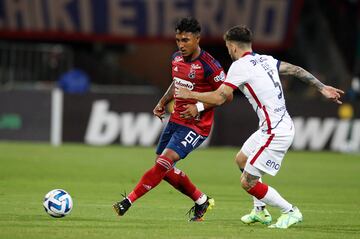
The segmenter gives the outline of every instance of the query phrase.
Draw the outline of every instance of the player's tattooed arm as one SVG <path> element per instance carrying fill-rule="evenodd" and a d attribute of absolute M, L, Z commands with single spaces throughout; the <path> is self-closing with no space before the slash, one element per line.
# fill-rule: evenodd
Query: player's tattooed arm
<path fill-rule="evenodd" d="M 222 98 L 223 102 L 226 102 L 227 98 L 228 98 L 224 91 L 222 91 L 221 90 L 220 95 Z"/>
<path fill-rule="evenodd" d="M 310 73 L 302 68 L 298 66 L 296 66 L 286 62 L 281 62 L 279 70 L 279 74 L 282 75 L 291 75 L 296 77 L 300 79 L 305 82 L 315 86 L 322 95 L 326 98 L 338 104 L 342 104 L 342 102 L 338 99 L 340 99 L 342 94 L 344 94 L 344 91 L 328 85 L 325 85 L 321 82 L 314 76 Z"/>
<path fill-rule="evenodd" d="M 299 79 L 314 86 L 320 91 L 326 86 L 321 82 L 314 76 L 312 74 L 301 67 L 285 62 L 281 62 L 280 64 L 279 73 L 281 75 L 289 75 L 294 76 Z"/>
<path fill-rule="evenodd" d="M 230 87 L 224 84 L 222 84 L 216 91 L 206 92 L 197 92 L 191 91 L 185 88 L 182 88 L 176 89 L 175 93 L 177 97 L 187 99 L 194 99 L 204 103 L 207 103 L 213 105 L 219 106 L 226 102 L 230 102 L 233 98 L 233 89 Z"/>

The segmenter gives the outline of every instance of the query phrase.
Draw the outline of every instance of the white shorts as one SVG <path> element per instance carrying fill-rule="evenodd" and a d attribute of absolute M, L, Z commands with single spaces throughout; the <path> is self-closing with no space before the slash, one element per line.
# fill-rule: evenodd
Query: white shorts
<path fill-rule="evenodd" d="M 292 143 L 294 138 L 295 131 L 294 127 L 290 127 L 292 128 L 286 130 L 273 132 L 272 134 L 268 134 L 261 131 L 260 129 L 251 135 L 243 145 L 241 150 L 248 158 L 246 163 L 245 170 L 252 175 L 261 177 L 264 173 L 274 176 L 277 174 L 281 166 L 282 161 L 285 155 Z"/>

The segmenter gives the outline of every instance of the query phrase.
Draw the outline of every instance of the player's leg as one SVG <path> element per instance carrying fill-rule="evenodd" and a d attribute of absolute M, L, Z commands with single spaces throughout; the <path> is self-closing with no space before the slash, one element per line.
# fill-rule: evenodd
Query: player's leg
<path fill-rule="evenodd" d="M 276 224 L 269 226 L 271 228 L 282 228 L 284 229 L 289 227 L 292 225 L 302 221 L 302 215 L 298 208 L 291 204 L 285 199 L 272 187 L 260 182 L 259 179 L 260 177 L 247 172 L 247 168 L 242 175 L 241 182 L 242 186 L 247 192 L 268 205 L 279 208 L 282 213 L 278 220 Z"/>
<path fill-rule="evenodd" d="M 202 221 L 207 210 L 212 208 L 214 204 L 214 200 L 210 198 L 205 194 L 200 191 L 191 181 L 189 177 L 183 172 L 177 168 L 172 168 L 174 169 L 168 171 L 164 179 L 175 188 L 192 199 L 196 203 L 192 210 L 194 214 L 191 220 L 194 221 Z M 163 153 L 169 150 L 173 150 L 179 155 L 180 159 L 184 159 L 187 155 L 198 147 L 207 138 L 198 134 L 191 129 L 180 125 L 177 125 L 176 131 L 174 131 Z M 158 147 L 157 153 L 161 152 L 161 147 Z"/>
<path fill-rule="evenodd" d="M 155 164 L 152 168 L 145 172 L 131 193 L 121 201 L 114 204 L 113 207 L 117 214 L 120 216 L 124 215 L 125 213 L 135 201 L 141 197 L 149 191 L 157 186 L 162 180 L 165 176 L 168 171 L 172 169 L 174 165 L 180 158 L 178 154 L 171 150 L 169 150 L 162 154 L 156 159 Z"/>
<path fill-rule="evenodd" d="M 169 157 L 170 153 L 166 155 L 162 155 L 158 157 L 154 166 L 145 172 L 134 189 L 130 192 L 128 196 L 121 201 L 114 204 L 113 207 L 117 214 L 120 216 L 124 215 L 125 213 L 135 201 L 141 197 L 149 191 L 157 186 L 161 182 L 165 175 L 167 171 L 171 169 L 176 161 L 176 157 Z"/>
<path fill-rule="evenodd" d="M 248 159 L 243 173 L 241 177 L 241 185 L 247 192 L 268 205 L 279 208 L 282 214 L 277 223 L 270 227 L 285 228 L 302 221 L 302 215 L 299 210 L 282 197 L 274 188 L 259 181 L 259 178 L 265 173 L 275 176 L 279 170 L 285 154 L 292 141 L 293 135 L 284 136 L 265 135 L 263 142 L 258 146 L 260 147 L 250 155 Z"/>
<path fill-rule="evenodd" d="M 268 205 L 273 206 L 278 208 L 283 212 L 287 212 L 291 210 L 292 206 L 289 202 L 282 197 L 275 189 L 270 186 L 259 181 L 260 176 L 259 175 L 259 174 L 254 173 L 255 170 L 248 172 L 249 170 L 247 167 L 241 177 L 241 186 L 251 195 L 255 197 Z"/>
<path fill-rule="evenodd" d="M 189 177 L 182 171 L 174 166 L 173 168 L 168 171 L 163 179 L 176 189 L 187 196 L 191 198 L 193 201 L 202 200 L 205 198 L 204 194 L 199 190 L 196 187 L 191 181 Z M 161 135 L 156 149 L 157 157 L 163 153 L 176 131 L 183 128 L 177 124 L 170 122 L 167 127 L 165 127 Z M 174 138 L 178 138 L 175 135 Z M 177 143 L 178 145 L 181 141 Z"/>
<path fill-rule="evenodd" d="M 192 199 L 195 203 L 197 200 L 200 204 L 206 201 L 206 195 L 201 192 L 192 182 L 187 174 L 181 170 L 175 167 L 172 167 L 174 168 L 168 171 L 163 179 L 180 192 L 185 195 Z"/>
<path fill-rule="evenodd" d="M 270 214 L 265 207 L 267 205 L 255 197 L 253 195 L 253 197 L 254 206 L 250 213 L 245 215 L 241 217 L 241 221 L 246 224 L 250 224 L 258 222 L 267 225 L 271 224 L 272 218 Z M 255 150 L 260 141 L 260 132 L 255 132 L 254 134 L 249 137 L 249 138 L 244 144 L 242 148 L 237 154 L 235 158 L 235 161 L 239 168 L 241 172 L 243 172 L 249 155 Z M 261 177 L 259 180 L 261 181 Z"/>

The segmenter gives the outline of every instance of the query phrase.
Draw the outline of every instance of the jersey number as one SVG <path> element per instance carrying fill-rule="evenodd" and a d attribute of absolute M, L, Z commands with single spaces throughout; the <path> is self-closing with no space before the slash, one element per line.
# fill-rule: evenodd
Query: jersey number
<path fill-rule="evenodd" d="M 273 83 L 275 88 L 279 88 L 280 93 L 278 95 L 278 99 L 281 99 L 283 95 L 282 90 L 280 83 L 275 81 L 273 77 L 274 71 L 270 69 L 270 66 L 266 63 L 264 63 L 260 65 L 263 67 L 264 71 L 265 70 L 272 81 Z"/>

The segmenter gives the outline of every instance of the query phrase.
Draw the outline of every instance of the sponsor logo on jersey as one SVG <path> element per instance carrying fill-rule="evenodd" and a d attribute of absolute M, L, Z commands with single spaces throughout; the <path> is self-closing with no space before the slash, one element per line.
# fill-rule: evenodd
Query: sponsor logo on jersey
<path fill-rule="evenodd" d="M 176 65 L 173 70 L 177 72 L 178 72 L 178 67 Z"/>
<path fill-rule="evenodd" d="M 176 77 L 174 77 L 175 87 L 181 87 L 186 88 L 190 90 L 193 90 L 194 88 L 194 84 L 192 82 L 184 80 L 180 78 Z"/>
<path fill-rule="evenodd" d="M 258 58 L 256 58 L 249 61 L 253 64 L 254 67 L 257 63 L 261 63 L 268 60 L 266 59 L 268 58 L 260 57 Z"/>
<path fill-rule="evenodd" d="M 274 109 L 274 113 L 277 113 L 282 111 L 286 109 L 286 106 L 284 105 L 280 107 Z"/>
<path fill-rule="evenodd" d="M 191 69 L 198 70 L 202 69 L 201 65 L 197 64 L 191 64 Z"/>
<path fill-rule="evenodd" d="M 221 71 L 219 75 L 215 76 L 214 79 L 215 82 L 224 81 L 225 79 L 225 75 L 224 71 Z"/>

